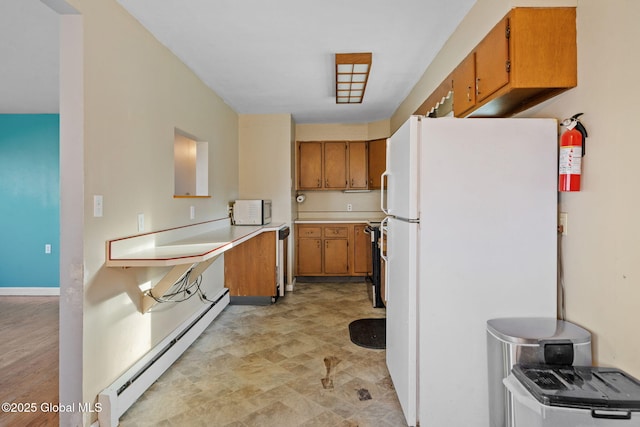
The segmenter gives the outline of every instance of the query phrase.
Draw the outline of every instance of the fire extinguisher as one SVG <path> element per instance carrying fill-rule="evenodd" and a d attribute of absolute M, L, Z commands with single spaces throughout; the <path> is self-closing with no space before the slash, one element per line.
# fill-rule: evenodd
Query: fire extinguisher
<path fill-rule="evenodd" d="M 561 125 L 568 129 L 561 135 L 559 158 L 559 191 L 563 192 L 576 191 L 580 191 L 581 169 L 582 158 L 585 154 L 585 148 L 584 143 L 588 135 L 586 130 L 579 120 L 579 117 L 584 113 L 578 113 L 571 117 L 562 121 Z"/>

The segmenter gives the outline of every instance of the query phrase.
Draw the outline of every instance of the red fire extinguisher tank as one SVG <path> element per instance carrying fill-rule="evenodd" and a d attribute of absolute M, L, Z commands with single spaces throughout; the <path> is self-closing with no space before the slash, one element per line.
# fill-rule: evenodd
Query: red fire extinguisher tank
<path fill-rule="evenodd" d="M 559 157 L 559 191 L 563 192 L 580 191 L 581 179 L 582 158 L 584 155 L 584 138 L 586 138 L 586 131 L 577 118 L 583 113 L 579 113 L 569 119 L 564 120 L 561 124 L 568 128 L 561 136 Z"/>

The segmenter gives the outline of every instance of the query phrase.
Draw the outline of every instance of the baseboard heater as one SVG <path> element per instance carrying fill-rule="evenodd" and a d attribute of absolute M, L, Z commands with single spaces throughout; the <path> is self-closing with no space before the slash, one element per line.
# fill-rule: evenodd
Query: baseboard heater
<path fill-rule="evenodd" d="M 119 419 L 137 400 L 184 352 L 201 334 L 206 328 L 222 311 L 229 303 L 229 290 L 225 288 L 213 299 L 213 303 L 205 306 L 185 322 L 151 350 L 113 383 L 98 395 L 98 401 L 102 406 L 98 419 L 100 427 L 118 427 Z"/>

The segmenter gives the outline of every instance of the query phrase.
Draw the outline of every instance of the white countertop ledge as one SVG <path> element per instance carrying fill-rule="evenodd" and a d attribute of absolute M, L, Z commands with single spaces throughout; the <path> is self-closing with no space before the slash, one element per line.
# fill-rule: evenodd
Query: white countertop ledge
<path fill-rule="evenodd" d="M 196 224 L 116 239 L 106 241 L 106 267 L 157 267 L 199 263 L 213 258 L 263 232 L 270 231 L 276 231 L 286 225 L 281 223 L 261 226 L 231 226 L 228 217 Z"/>
<path fill-rule="evenodd" d="M 332 223 L 341 224 L 339 223 L 351 224 L 368 223 L 372 221 L 375 222 L 380 222 L 380 219 L 297 219 L 293 221 L 297 224 L 303 224 L 326 223 Z"/>

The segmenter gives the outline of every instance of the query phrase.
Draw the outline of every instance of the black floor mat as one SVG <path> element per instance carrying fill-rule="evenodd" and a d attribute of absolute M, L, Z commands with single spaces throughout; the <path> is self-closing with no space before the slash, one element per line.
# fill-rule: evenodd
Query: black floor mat
<path fill-rule="evenodd" d="M 349 328 L 350 338 L 353 343 L 359 346 L 372 349 L 386 349 L 386 318 L 370 318 L 368 319 L 361 319 L 354 321 L 349 324 Z"/>

